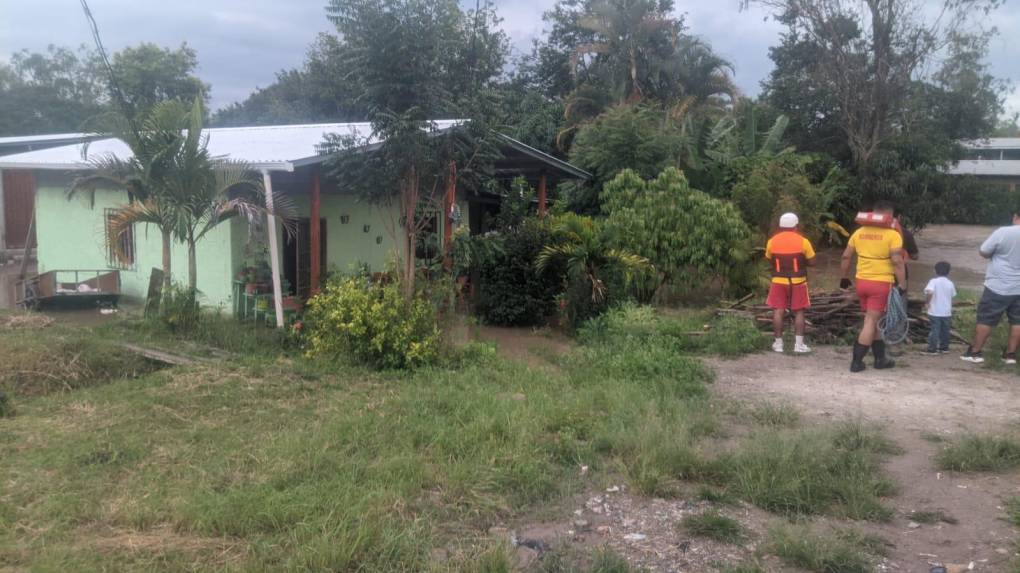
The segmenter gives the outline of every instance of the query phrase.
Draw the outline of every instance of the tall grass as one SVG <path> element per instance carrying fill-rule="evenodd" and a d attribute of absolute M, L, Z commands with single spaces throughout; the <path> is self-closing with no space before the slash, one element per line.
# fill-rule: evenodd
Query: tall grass
<path fill-rule="evenodd" d="M 638 490 L 664 491 L 698 464 L 696 439 L 716 430 L 714 413 L 702 398 L 711 373 L 694 359 L 671 354 L 656 345 L 606 344 L 564 359 L 563 371 L 538 371 L 479 352 L 452 368 L 433 368 L 409 374 L 377 373 L 342 364 L 307 375 L 295 370 L 302 360 L 268 361 L 248 370 L 227 364 L 150 374 L 136 381 L 122 380 L 33 401 L 22 415 L 0 420 L 0 478 L 6 489 L 0 500 L 0 561 L 15 568 L 50 567 L 67 570 L 112 569 L 159 570 L 186 562 L 213 569 L 419 571 L 435 568 L 430 551 L 452 539 L 484 537 L 488 528 L 581 490 L 580 465 L 606 471 L 627 471 Z M 98 551 L 81 524 L 139 534 L 167 528 L 183 541 L 154 547 L 117 546 Z M 495 568 L 500 556 L 485 554 L 463 563 L 463 570 Z M 36 534 L 28 535 L 5 524 L 26 523 Z M 595 571 L 625 571 L 609 560 Z M 239 549 L 223 552 L 224 543 Z"/>
<path fill-rule="evenodd" d="M 716 318 L 710 312 L 690 311 L 677 311 L 665 313 L 648 306 L 624 304 L 591 320 L 578 331 L 578 338 L 586 344 L 630 340 L 642 342 L 650 341 L 678 352 L 708 353 L 724 356 L 736 356 L 761 350 L 769 344 L 751 321 L 735 317 Z"/>
<path fill-rule="evenodd" d="M 881 540 L 850 531 L 836 531 L 825 533 L 816 533 L 804 526 L 785 526 L 772 529 L 766 549 L 790 565 L 818 573 L 869 573 L 875 570 L 875 552 L 885 550 Z"/>
<path fill-rule="evenodd" d="M 966 436 L 942 449 L 938 454 L 936 460 L 938 467 L 944 470 L 967 471 L 1005 471 L 1020 467 L 1020 442 L 1010 437 L 1002 436 L 972 434 Z"/>
<path fill-rule="evenodd" d="M 738 543 L 743 537 L 743 528 L 737 520 L 714 511 L 708 511 L 700 514 L 686 516 L 681 523 L 688 533 L 694 536 L 705 537 L 718 541 L 728 543 Z"/>
<path fill-rule="evenodd" d="M 888 444 L 882 440 L 848 440 L 847 436 L 867 435 L 872 432 L 857 428 L 855 423 L 831 429 L 806 432 L 766 431 L 756 434 L 733 451 L 710 464 L 705 471 L 715 480 L 728 486 L 729 491 L 768 511 L 791 516 L 800 515 L 832 514 L 856 519 L 887 520 L 893 515 L 880 499 L 895 492 L 894 484 L 882 473 L 877 455 L 888 450 Z"/>

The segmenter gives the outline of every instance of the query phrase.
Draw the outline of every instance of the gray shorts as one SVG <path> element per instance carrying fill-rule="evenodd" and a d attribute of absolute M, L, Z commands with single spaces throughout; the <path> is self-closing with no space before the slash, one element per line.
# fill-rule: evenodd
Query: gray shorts
<path fill-rule="evenodd" d="M 1013 326 L 1020 325 L 1020 295 L 1001 295 L 986 287 L 981 298 L 977 308 L 977 323 L 983 325 L 994 327 L 998 325 L 1003 314 L 1007 315 L 1009 323 Z"/>

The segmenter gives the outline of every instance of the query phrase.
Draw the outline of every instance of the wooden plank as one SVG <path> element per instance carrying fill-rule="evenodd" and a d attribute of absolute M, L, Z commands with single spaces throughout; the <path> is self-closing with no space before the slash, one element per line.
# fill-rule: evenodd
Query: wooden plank
<path fill-rule="evenodd" d="M 21 170 L 3 170 L 2 177 L 4 206 L 3 210 L 4 224 L 4 244 L 7 249 L 29 249 L 35 242 L 35 231 L 32 224 L 34 212 L 34 204 L 36 188 L 35 178 L 31 171 Z"/>
<path fill-rule="evenodd" d="M 201 362 L 193 358 L 174 354 L 125 342 L 121 342 L 120 346 L 125 349 L 151 360 L 174 366 L 189 366 L 197 364 Z"/>
<path fill-rule="evenodd" d="M 546 215 L 547 205 L 547 177 L 544 172 L 540 175 L 538 187 L 538 215 L 543 218 Z"/>
<path fill-rule="evenodd" d="M 450 161 L 443 203 L 443 252 L 444 256 L 443 260 L 444 268 L 448 269 L 452 268 L 452 260 L 449 255 L 449 251 L 452 243 L 452 213 L 455 200 L 456 190 L 456 178 L 457 170 L 455 162 Z"/>

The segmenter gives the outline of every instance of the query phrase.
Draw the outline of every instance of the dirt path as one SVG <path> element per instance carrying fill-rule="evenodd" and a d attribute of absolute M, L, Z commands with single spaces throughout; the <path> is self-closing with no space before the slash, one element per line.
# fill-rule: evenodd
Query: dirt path
<path fill-rule="evenodd" d="M 959 287 L 975 290 L 980 290 L 984 280 L 984 274 L 987 262 L 977 254 L 978 246 L 994 231 L 993 227 L 962 225 L 936 225 L 927 228 L 917 235 L 917 239 L 920 252 L 920 259 L 910 264 L 912 276 L 926 279 L 931 275 L 934 264 L 940 261 L 948 261 L 953 267 L 952 278 Z M 920 288 L 925 283 L 915 280 L 914 284 Z"/>
<path fill-rule="evenodd" d="M 940 445 L 931 441 L 933 435 L 951 439 L 969 431 L 999 431 L 1012 428 L 1020 421 L 1020 377 L 1013 373 L 997 373 L 963 364 L 954 353 L 943 357 L 904 356 L 898 369 L 849 374 L 846 350 L 824 347 L 808 358 L 761 354 L 730 361 L 711 361 L 719 375 L 713 391 L 718 395 L 746 401 L 767 400 L 796 404 L 808 419 L 817 421 L 859 418 L 886 426 L 889 434 L 906 452 L 890 458 L 885 466 L 902 490 L 890 502 L 898 514 L 892 523 L 866 526 L 894 543 L 887 565 L 896 571 L 927 572 L 931 561 L 974 566 L 976 571 L 1004 571 L 1019 533 L 1002 520 L 1001 500 L 1020 493 L 1020 474 L 961 474 L 936 470 L 933 459 Z M 958 520 L 958 524 L 912 525 L 905 515 L 911 511 L 941 510 Z"/>

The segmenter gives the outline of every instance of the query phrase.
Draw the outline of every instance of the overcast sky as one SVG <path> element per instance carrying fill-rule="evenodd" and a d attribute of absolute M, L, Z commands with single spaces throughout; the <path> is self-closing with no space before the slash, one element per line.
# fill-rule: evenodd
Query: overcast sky
<path fill-rule="evenodd" d="M 272 83 L 276 71 L 301 65 L 307 47 L 319 32 L 331 30 L 324 11 L 325 0 L 90 0 L 90 6 L 97 19 L 107 47 L 113 51 L 148 40 L 172 48 L 186 42 L 197 50 L 200 62 L 199 76 L 212 85 L 212 105 L 214 109 L 245 98 L 254 88 Z M 758 94 L 760 82 L 771 70 L 768 47 L 777 43 L 781 27 L 759 10 L 739 11 L 740 0 L 676 0 L 677 12 L 686 14 L 689 31 L 710 41 L 716 51 L 734 63 L 736 84 L 748 95 Z M 20 49 L 44 50 L 48 44 L 75 46 L 92 41 L 78 0 L 0 0 L 0 57 L 5 59 Z M 1013 1 L 1000 8 L 991 21 L 1001 33 L 992 43 L 990 57 L 995 75 L 1018 84 L 1020 79 L 1020 42 L 1007 40 L 1020 35 L 1020 2 Z M 517 52 L 528 50 L 532 39 L 542 33 L 541 13 L 556 0 L 494 0 Z M 1011 94 L 1007 104 L 1012 109 L 1020 112 L 1020 94 Z"/>

